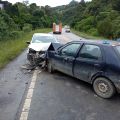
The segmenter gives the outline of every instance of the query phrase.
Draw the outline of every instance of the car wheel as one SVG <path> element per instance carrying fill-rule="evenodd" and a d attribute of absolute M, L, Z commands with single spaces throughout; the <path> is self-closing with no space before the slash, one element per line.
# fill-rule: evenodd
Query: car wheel
<path fill-rule="evenodd" d="M 54 71 L 53 67 L 50 61 L 48 61 L 47 68 L 49 73 L 53 73 Z"/>
<path fill-rule="evenodd" d="M 95 80 L 93 84 L 93 88 L 96 94 L 101 97 L 104 98 L 110 98 L 115 94 L 115 90 L 116 91 L 114 86 L 111 81 L 105 78 L 100 77 L 96 79 Z"/>

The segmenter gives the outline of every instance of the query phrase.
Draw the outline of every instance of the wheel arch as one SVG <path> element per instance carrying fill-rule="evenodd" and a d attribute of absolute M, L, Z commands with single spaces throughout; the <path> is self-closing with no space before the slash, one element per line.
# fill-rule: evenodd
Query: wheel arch
<path fill-rule="evenodd" d="M 108 79 L 111 83 L 115 86 L 112 80 L 108 77 L 103 74 L 103 72 L 99 72 L 101 73 L 98 73 L 92 76 L 91 79 L 91 84 L 93 84 L 95 80 L 96 79 L 101 77 L 104 78 Z"/>

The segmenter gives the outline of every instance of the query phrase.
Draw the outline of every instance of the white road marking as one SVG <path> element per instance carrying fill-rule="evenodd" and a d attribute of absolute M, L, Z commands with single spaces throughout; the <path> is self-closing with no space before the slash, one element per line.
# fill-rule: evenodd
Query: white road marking
<path fill-rule="evenodd" d="M 32 99 L 33 94 L 36 81 L 37 77 L 38 70 L 35 70 L 33 74 L 33 76 L 30 84 L 26 98 L 22 109 L 21 115 L 19 120 L 27 120 L 28 118 L 28 116 L 29 112 Z M 41 71 L 40 70 L 40 72 L 41 72 Z"/>

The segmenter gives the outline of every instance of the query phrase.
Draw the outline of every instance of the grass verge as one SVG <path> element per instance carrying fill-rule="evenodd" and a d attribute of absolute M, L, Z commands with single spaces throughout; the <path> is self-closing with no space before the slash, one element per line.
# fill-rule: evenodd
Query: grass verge
<path fill-rule="evenodd" d="M 86 33 L 74 30 L 73 28 L 72 31 L 72 32 L 77 35 L 84 38 L 89 39 L 96 39 L 94 40 L 98 39 L 96 40 L 107 39 L 103 37 L 98 37 L 100 36 L 96 37 L 98 36 L 92 36 Z"/>
<path fill-rule="evenodd" d="M 51 31 L 51 29 L 49 28 L 45 29 L 39 29 L 32 31 L 29 33 L 24 33 L 23 37 L 13 40 L 1 41 L 0 42 L 0 68 L 3 68 L 6 64 L 12 60 L 22 52 L 27 46 L 26 41 L 30 41 L 32 37 L 32 36 L 34 33 L 38 33 L 42 32 L 43 33 L 47 33 Z"/>

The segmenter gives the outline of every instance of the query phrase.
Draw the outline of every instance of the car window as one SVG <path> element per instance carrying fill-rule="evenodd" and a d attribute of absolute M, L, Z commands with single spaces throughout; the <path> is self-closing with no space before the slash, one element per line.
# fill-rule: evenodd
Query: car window
<path fill-rule="evenodd" d="M 84 45 L 81 50 L 79 54 L 79 57 L 91 59 L 98 60 L 100 57 L 101 59 L 101 52 L 100 47 L 99 47 L 95 45 Z"/>
<path fill-rule="evenodd" d="M 75 56 L 77 51 L 80 46 L 80 44 L 76 43 L 72 44 L 71 44 L 65 47 L 61 50 L 60 55 L 67 56 Z"/>

